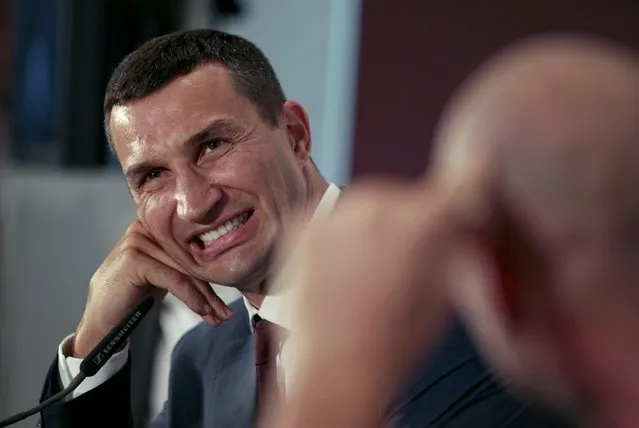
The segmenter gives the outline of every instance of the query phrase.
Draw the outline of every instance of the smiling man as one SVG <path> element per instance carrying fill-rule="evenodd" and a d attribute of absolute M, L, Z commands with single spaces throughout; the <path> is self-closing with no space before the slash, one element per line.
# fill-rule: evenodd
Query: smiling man
<path fill-rule="evenodd" d="M 287 101 L 269 61 L 255 45 L 239 37 L 211 30 L 199 30 L 172 34 L 152 40 L 127 57 L 114 72 L 105 98 L 105 127 L 138 209 L 138 219 L 127 231 L 91 279 L 86 307 L 75 334 L 63 341 L 43 389 L 43 401 L 71 382 L 83 358 L 134 305 L 150 294 L 160 298 L 170 292 L 205 320 L 182 339 L 174 350 L 167 403 L 153 427 L 251 427 L 266 405 L 285 396 L 290 373 L 286 371 L 287 346 L 275 340 L 277 327 L 294 328 L 279 317 L 277 298 L 268 291 L 287 286 L 272 273 L 274 247 L 297 215 L 313 218 L 329 214 L 340 193 L 338 187 L 324 180 L 310 157 L 311 141 L 309 122 L 303 107 L 292 101 Z M 505 427 L 505 421 L 529 422 L 538 420 L 535 412 L 505 395 L 485 370 L 464 332 L 456 327 L 444 342 L 441 353 L 419 370 L 408 390 L 389 408 L 379 409 L 386 426 L 424 425 L 438 419 L 438 426 L 455 427 L 471 421 L 482 427 Z M 71 398 L 42 412 L 42 425 L 47 428 L 130 427 L 130 365 L 126 346 L 95 376 L 86 380 Z M 228 307 L 211 291 L 211 282 L 236 287 L 245 297 Z"/>

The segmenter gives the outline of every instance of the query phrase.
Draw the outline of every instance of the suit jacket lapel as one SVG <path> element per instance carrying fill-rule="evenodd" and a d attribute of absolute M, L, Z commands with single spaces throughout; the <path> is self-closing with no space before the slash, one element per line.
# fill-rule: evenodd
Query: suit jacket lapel
<path fill-rule="evenodd" d="M 246 309 L 241 299 L 239 304 L 233 307 L 235 322 L 231 329 L 225 332 L 225 337 L 220 337 L 216 343 L 216 348 L 220 351 L 211 356 L 205 375 L 209 375 L 215 377 L 209 388 L 205 393 L 205 401 L 208 405 L 205 411 L 205 426 L 234 427 L 252 427 L 255 410 L 256 391 L 255 347 Z"/>
<path fill-rule="evenodd" d="M 134 428 L 142 428 L 148 426 L 148 421 L 150 406 L 150 392 L 154 366 L 154 358 L 160 338 L 161 332 L 161 328 L 159 318 L 161 305 L 156 304 L 147 315 L 132 335 L 130 343 L 131 385 L 131 408 L 134 424 Z"/>

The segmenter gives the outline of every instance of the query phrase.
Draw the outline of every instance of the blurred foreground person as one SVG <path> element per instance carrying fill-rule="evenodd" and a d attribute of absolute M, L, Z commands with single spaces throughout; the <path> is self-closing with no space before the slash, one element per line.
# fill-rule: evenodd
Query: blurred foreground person
<path fill-rule="evenodd" d="M 639 344 L 636 339 L 639 326 L 639 195 L 634 186 L 639 169 L 639 64 L 636 55 L 600 41 L 571 37 L 544 37 L 520 43 L 487 63 L 464 85 L 454 99 L 439 129 L 434 167 L 422 183 L 378 183 L 352 189 L 329 221 L 304 230 L 294 252 L 297 269 L 289 273 L 300 286 L 290 296 L 290 317 L 299 327 L 289 339 L 301 348 L 294 396 L 274 427 L 377 427 L 375 410 L 427 346 L 436 352 L 435 339 L 452 306 L 457 306 L 486 357 L 504 381 L 515 391 L 557 408 L 585 427 L 625 428 L 639 426 Z M 338 334 L 325 335 L 326 325 L 339 325 Z M 324 284 L 320 295 L 316 282 Z M 379 373 L 373 379 L 365 373 Z"/>
<path fill-rule="evenodd" d="M 639 344 L 636 340 L 639 326 L 639 234 L 639 194 L 635 187 L 639 164 L 639 59 L 636 54 L 598 40 L 568 39 L 541 39 L 527 44 L 497 60 L 474 80 L 454 105 L 442 133 L 437 174 L 454 180 L 455 168 L 464 169 L 484 150 L 495 160 L 493 181 L 486 194 L 490 213 L 474 246 L 458 262 L 459 280 L 451 282 L 456 300 L 485 355 L 518 390 L 545 399 L 580 420 L 583 425 L 618 428 L 639 426 Z"/>

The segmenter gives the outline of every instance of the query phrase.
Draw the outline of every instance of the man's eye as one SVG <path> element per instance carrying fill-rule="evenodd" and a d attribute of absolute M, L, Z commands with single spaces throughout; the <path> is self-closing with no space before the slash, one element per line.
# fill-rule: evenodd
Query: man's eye
<path fill-rule="evenodd" d="M 162 175 L 163 172 L 159 170 L 152 170 L 145 175 L 143 181 L 146 182 L 154 180 L 158 178 Z"/>
<path fill-rule="evenodd" d="M 205 143 L 204 142 L 203 148 L 203 152 L 205 153 L 216 150 L 217 149 L 222 145 L 222 141 L 220 140 L 212 140 Z"/>

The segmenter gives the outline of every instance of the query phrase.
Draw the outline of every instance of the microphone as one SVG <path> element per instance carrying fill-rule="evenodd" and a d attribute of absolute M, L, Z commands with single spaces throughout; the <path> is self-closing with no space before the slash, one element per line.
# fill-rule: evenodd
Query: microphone
<path fill-rule="evenodd" d="M 116 325 L 88 355 L 83 360 L 80 366 L 80 372 L 71 382 L 66 388 L 38 405 L 28 410 L 15 415 L 4 420 L 0 421 L 0 428 L 4 428 L 22 420 L 39 412 L 43 409 L 61 400 L 73 391 L 83 382 L 86 377 L 90 377 L 96 374 L 113 355 L 121 348 L 121 344 L 128 338 L 144 317 L 148 314 L 154 303 L 154 296 L 148 296 L 124 317 L 120 323 Z"/>

